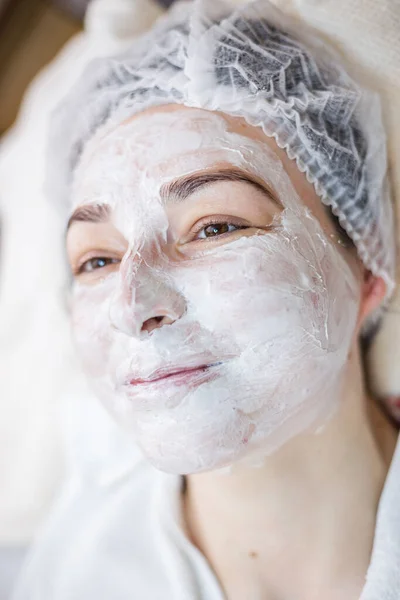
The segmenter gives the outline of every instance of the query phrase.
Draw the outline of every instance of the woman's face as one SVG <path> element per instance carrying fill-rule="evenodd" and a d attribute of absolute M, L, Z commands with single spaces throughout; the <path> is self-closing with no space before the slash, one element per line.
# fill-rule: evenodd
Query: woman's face
<path fill-rule="evenodd" d="M 133 433 L 148 458 L 160 469 L 177 473 L 191 473 L 221 467 L 244 459 L 259 460 L 295 435 L 328 419 L 338 402 L 345 364 L 357 331 L 361 270 L 352 250 L 346 249 L 328 213 L 298 167 L 262 131 L 247 124 L 244 120 L 192 108 L 169 106 L 145 111 L 107 133 L 95 136 L 87 146 L 75 176 L 67 244 L 74 281 L 72 295 L 73 328 L 78 350 L 99 396 L 113 413 Z"/>

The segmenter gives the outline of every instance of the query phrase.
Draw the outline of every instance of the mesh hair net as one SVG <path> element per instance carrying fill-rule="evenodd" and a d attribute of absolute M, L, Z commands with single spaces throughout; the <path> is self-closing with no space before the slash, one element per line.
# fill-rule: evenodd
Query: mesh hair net
<path fill-rule="evenodd" d="M 355 244 L 362 261 L 374 274 L 383 276 L 391 293 L 394 276 L 394 232 L 387 172 L 386 143 L 378 96 L 358 86 L 341 65 L 340 59 L 304 26 L 286 16 L 265 0 L 253 2 L 237 9 L 219 0 L 201 0 L 188 4 L 179 4 L 149 32 L 134 43 L 127 52 L 117 58 L 101 59 L 92 64 L 80 83 L 67 98 L 55 116 L 52 149 L 53 161 L 51 189 L 58 189 L 61 181 L 67 194 L 73 172 L 86 142 L 101 128 L 102 133 L 128 117 L 150 106 L 177 103 L 243 117 L 252 125 L 261 127 L 267 136 L 273 137 L 314 186 L 323 203 L 328 205 Z"/>

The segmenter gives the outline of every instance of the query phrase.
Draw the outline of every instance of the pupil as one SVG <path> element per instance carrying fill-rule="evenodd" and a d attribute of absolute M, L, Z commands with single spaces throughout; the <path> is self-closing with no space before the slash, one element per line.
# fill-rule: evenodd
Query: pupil
<path fill-rule="evenodd" d="M 229 227 L 228 224 L 224 223 L 225 224 L 216 224 L 210 225 L 205 228 L 205 233 L 207 237 L 210 237 L 218 235 L 225 233 L 229 231 Z"/>

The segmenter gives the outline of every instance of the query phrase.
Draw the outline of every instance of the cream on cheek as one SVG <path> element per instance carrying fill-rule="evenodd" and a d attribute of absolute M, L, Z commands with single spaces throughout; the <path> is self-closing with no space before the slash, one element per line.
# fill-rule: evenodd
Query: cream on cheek
<path fill-rule="evenodd" d="M 116 220 L 131 246 L 119 273 L 111 275 L 95 286 L 74 286 L 74 328 L 77 342 L 100 396 L 125 426 L 132 429 L 146 454 L 157 467 L 172 472 L 189 473 L 225 466 L 250 456 L 259 458 L 275 450 L 296 434 L 327 419 L 339 401 L 341 375 L 347 358 L 356 321 L 359 289 L 349 268 L 313 217 L 304 209 L 279 161 L 267 146 L 229 131 L 222 117 L 194 110 L 179 114 L 165 114 L 136 120 L 136 127 L 110 136 L 99 155 L 94 154 L 81 171 L 85 178 L 77 188 L 91 202 L 107 197 L 113 207 Z M 160 185 L 181 175 L 210 167 L 219 161 L 231 163 L 264 178 L 278 193 L 285 206 L 279 230 L 235 240 L 183 261 L 169 261 L 163 251 L 168 225 L 165 208 L 159 197 Z M 139 331 L 144 321 L 165 311 L 175 323 L 158 328 L 149 335 Z M 185 377 L 159 378 L 157 382 L 142 382 L 174 369 L 207 366 Z M 104 157 L 112 177 L 103 175 L 101 186 L 94 174 L 104 171 Z M 141 170 L 131 169 L 139 153 Z M 164 139 L 170 139 L 169 147 L 161 148 Z"/>

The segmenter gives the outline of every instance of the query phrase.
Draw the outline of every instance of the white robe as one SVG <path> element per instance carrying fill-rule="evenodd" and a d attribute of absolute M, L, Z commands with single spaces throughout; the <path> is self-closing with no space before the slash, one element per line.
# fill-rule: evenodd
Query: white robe
<path fill-rule="evenodd" d="M 181 477 L 158 472 L 135 451 L 129 452 L 129 442 L 106 449 L 108 459 L 107 466 L 98 461 L 94 464 L 83 444 L 85 432 L 82 428 L 81 439 L 75 438 L 77 453 L 86 454 L 86 472 L 76 470 L 66 486 L 46 526 L 31 553 L 13 600 L 223 600 L 224 596 L 214 575 L 204 557 L 191 543 L 185 533 L 182 510 Z M 366 584 L 360 600 L 400 600 L 400 445 L 399 441 L 389 472 L 379 506 L 371 564 L 368 571 Z"/>

